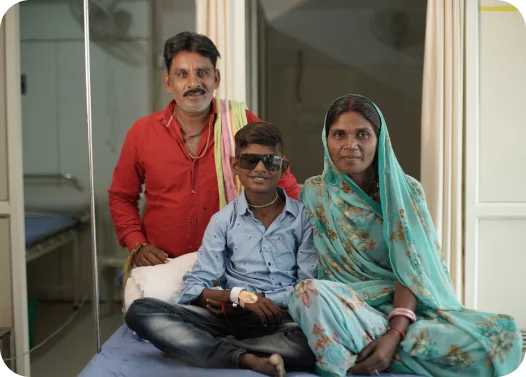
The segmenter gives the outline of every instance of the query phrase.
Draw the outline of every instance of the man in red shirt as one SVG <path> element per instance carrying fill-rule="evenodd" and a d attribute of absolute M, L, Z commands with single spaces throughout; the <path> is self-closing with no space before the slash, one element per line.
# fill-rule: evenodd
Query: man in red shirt
<path fill-rule="evenodd" d="M 220 73 L 216 66 L 217 58 L 221 56 L 212 41 L 204 35 L 188 32 L 183 32 L 167 40 L 164 49 L 164 55 L 167 71 L 164 75 L 165 90 L 174 98 L 164 110 L 149 115 L 137 121 L 128 132 L 118 161 L 113 174 L 113 179 L 109 194 L 109 203 L 113 222 L 121 245 L 135 252 L 135 266 L 149 266 L 165 263 L 168 257 L 175 257 L 195 251 L 200 247 L 205 229 L 212 215 L 219 211 L 219 194 L 214 155 L 214 122 L 217 115 L 216 102 L 213 96 L 220 83 Z M 289 196 L 297 200 L 300 189 L 293 175 L 288 171 L 279 183 Z M 138 206 L 139 195 L 143 190 L 144 183 L 147 206 L 142 221 L 139 215 Z M 247 109 L 246 114 L 248 123 L 260 120 Z"/>

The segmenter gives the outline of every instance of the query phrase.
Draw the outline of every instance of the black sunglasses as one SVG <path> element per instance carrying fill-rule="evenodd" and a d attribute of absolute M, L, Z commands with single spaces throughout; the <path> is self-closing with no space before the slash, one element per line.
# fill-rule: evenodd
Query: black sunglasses
<path fill-rule="evenodd" d="M 236 157 L 240 168 L 247 170 L 252 170 L 262 161 L 265 167 L 269 171 L 278 171 L 283 168 L 281 167 L 288 168 L 289 162 L 278 155 L 268 154 L 263 155 L 261 154 L 242 154 Z"/>

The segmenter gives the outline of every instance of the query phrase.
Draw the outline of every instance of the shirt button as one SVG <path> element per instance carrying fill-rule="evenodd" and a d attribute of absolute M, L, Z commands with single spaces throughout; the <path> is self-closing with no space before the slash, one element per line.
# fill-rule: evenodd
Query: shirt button
<path fill-rule="evenodd" d="M 263 247 L 263 250 L 266 250 L 266 247 Z"/>
<path fill-rule="evenodd" d="M 271 266 L 273 264 L 270 262 L 269 261 L 268 266 Z"/>
<path fill-rule="evenodd" d="M 197 192 L 194 190 L 192 190 L 192 194 L 195 194 Z"/>
<path fill-rule="evenodd" d="M 280 282 L 277 284 L 280 286 L 282 286 L 282 283 Z"/>

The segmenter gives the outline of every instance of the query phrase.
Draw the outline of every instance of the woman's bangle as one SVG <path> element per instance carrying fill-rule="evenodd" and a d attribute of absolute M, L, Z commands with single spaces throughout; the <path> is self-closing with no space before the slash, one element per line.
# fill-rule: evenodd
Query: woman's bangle
<path fill-rule="evenodd" d="M 391 321 L 391 319 L 398 316 L 402 316 L 408 318 L 412 324 L 413 323 L 416 322 L 416 316 L 414 312 L 412 310 L 404 308 L 394 308 L 391 312 L 388 317 L 388 321 Z"/>

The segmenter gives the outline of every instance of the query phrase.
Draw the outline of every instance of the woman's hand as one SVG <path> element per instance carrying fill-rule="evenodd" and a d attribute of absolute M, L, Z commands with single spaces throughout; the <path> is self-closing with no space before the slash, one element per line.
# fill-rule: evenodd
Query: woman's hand
<path fill-rule="evenodd" d="M 399 334 L 395 331 L 388 331 L 385 335 L 373 341 L 361 351 L 356 360 L 356 365 L 349 369 L 348 372 L 353 375 L 375 375 L 380 373 L 388 368 L 395 354 L 401 339 Z"/>

